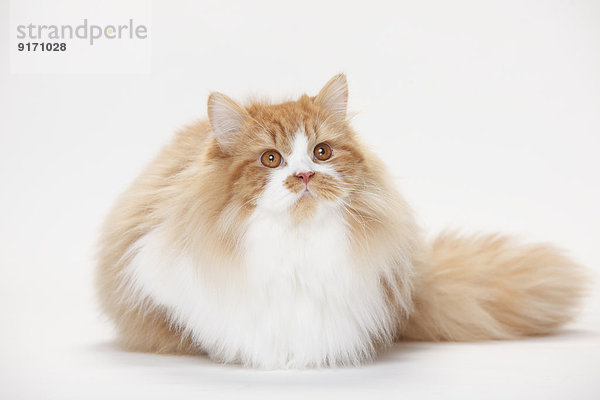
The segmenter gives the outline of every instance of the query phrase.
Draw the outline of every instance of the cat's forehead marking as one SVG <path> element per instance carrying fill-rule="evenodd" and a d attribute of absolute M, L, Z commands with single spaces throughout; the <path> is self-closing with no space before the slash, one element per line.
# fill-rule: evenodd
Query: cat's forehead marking
<path fill-rule="evenodd" d="M 292 140 L 291 153 L 288 158 L 288 162 L 291 167 L 296 170 L 305 170 L 307 171 L 312 169 L 312 161 L 308 154 L 308 138 L 302 128 L 299 128 L 295 133 Z"/>
<path fill-rule="evenodd" d="M 299 128 L 295 133 L 291 142 L 291 151 L 287 157 L 287 166 L 284 170 L 286 174 L 294 175 L 300 172 L 312 171 L 327 174 L 331 176 L 338 176 L 334 168 L 330 165 L 316 163 L 312 155 L 312 145 L 311 140 L 307 134 L 305 133 L 303 128 Z"/>
<path fill-rule="evenodd" d="M 315 133 L 313 128 L 315 115 L 315 110 L 311 109 L 306 109 L 307 105 L 300 101 L 266 106 L 265 105 L 255 104 L 248 109 L 249 112 L 268 137 L 270 142 L 274 145 L 277 150 L 288 154 L 292 152 L 297 135 L 299 131 L 303 133 L 306 139 L 310 142 L 314 139 Z"/>
<path fill-rule="evenodd" d="M 292 143 L 292 147 L 293 153 L 294 153 L 300 150 L 305 151 L 308 147 L 308 138 L 303 128 L 299 128 L 294 134 L 293 136 Z"/>

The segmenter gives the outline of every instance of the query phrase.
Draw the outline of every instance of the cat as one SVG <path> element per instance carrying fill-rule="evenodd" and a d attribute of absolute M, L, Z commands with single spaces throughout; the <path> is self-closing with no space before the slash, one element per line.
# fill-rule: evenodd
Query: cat
<path fill-rule="evenodd" d="M 102 310 L 114 321 L 120 342 L 129 350 L 162 353 L 206 354 L 215 361 L 269 369 L 359 365 L 373 360 L 379 350 L 398 340 L 456 341 L 498 340 L 549 334 L 572 318 L 582 295 L 585 278 L 583 268 L 549 245 L 526 245 L 499 234 L 463 236 L 449 231 L 427 242 L 408 204 L 394 187 L 380 159 L 364 145 L 349 124 L 347 114 L 348 85 L 344 74 L 333 77 L 318 94 L 279 104 L 253 103 L 243 107 L 222 93 L 212 93 L 208 100 L 208 118 L 181 130 L 116 203 L 101 231 L 96 280 Z"/>

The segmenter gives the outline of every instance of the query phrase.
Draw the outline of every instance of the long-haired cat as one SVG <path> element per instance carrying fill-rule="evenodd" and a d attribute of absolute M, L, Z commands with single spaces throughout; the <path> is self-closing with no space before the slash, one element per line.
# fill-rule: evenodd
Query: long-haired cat
<path fill-rule="evenodd" d="M 105 223 L 102 233 L 97 280 L 103 310 L 115 321 L 121 343 L 131 350 L 165 353 L 206 353 L 216 361 L 266 368 L 307 367 L 353 365 L 372 360 L 379 349 L 401 339 L 465 341 L 514 338 L 551 333 L 571 318 L 581 294 L 583 279 L 581 268 L 556 249 L 547 245 L 523 245 L 501 235 L 461 236 L 446 232 L 430 243 L 425 241 L 409 207 L 393 185 L 381 161 L 360 140 L 347 121 L 347 84 L 344 74 L 333 77 L 314 98 L 305 94 L 297 100 L 280 104 L 253 103 L 243 107 L 221 93 L 212 93 L 208 100 L 208 119 L 180 131 L 118 201 Z"/>

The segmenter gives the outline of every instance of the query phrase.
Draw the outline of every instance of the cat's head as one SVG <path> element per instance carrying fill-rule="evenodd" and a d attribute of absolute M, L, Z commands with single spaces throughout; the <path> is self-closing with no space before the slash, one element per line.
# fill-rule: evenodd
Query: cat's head
<path fill-rule="evenodd" d="M 329 206 L 347 209 L 351 204 L 353 195 L 362 192 L 369 179 L 369 166 L 364 149 L 347 123 L 347 105 L 348 91 L 346 77 L 340 74 L 331 79 L 315 97 L 303 95 L 299 100 L 272 105 L 261 103 L 254 103 L 244 107 L 221 93 L 212 93 L 208 101 L 208 111 L 211 127 L 218 147 L 214 145 L 212 157 L 224 160 L 230 184 L 232 200 L 247 207 L 278 213 L 289 213 L 294 220 L 301 221 L 312 217 L 319 206 Z"/>

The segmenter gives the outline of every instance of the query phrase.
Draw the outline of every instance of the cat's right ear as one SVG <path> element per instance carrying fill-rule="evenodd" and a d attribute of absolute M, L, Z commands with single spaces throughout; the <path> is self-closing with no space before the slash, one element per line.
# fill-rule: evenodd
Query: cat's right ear
<path fill-rule="evenodd" d="M 233 144 L 235 142 L 234 135 L 242 130 L 247 120 L 251 118 L 247 111 L 233 100 L 222 93 L 212 92 L 208 99 L 208 115 L 211 127 L 214 134 L 221 149 L 227 153 L 231 153 Z"/>

